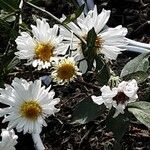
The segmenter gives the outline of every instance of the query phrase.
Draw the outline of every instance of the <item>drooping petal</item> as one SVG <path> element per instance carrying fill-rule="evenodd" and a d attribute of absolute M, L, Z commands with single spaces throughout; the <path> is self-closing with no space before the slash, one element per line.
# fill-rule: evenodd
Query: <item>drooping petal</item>
<path fill-rule="evenodd" d="M 94 103 L 99 104 L 97 105 L 102 105 L 103 104 L 105 100 L 101 98 L 103 97 L 101 96 L 93 96 L 95 95 L 91 96 L 92 99 Z"/>

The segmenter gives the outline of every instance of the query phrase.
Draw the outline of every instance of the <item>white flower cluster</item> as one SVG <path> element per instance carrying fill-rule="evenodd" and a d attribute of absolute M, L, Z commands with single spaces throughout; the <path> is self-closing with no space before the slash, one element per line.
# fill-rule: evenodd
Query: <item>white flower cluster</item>
<path fill-rule="evenodd" d="M 45 19 L 36 19 L 36 25 L 31 25 L 31 35 L 27 32 L 21 32 L 21 35 L 17 37 L 16 42 L 18 51 L 14 54 L 20 59 L 27 60 L 26 65 L 31 65 L 39 70 L 44 69 L 49 69 L 51 66 L 51 75 L 54 81 L 60 84 L 68 83 L 82 74 L 77 65 L 78 65 L 79 61 L 86 60 L 83 51 L 83 47 L 81 39 L 87 40 L 87 36 L 90 30 L 94 28 L 96 35 L 95 46 L 95 54 L 97 55 L 102 54 L 106 60 L 115 60 L 120 53 L 125 50 L 124 48 L 127 44 L 125 37 L 128 30 L 120 25 L 114 28 L 107 27 L 106 24 L 108 22 L 110 15 L 110 10 L 103 10 L 99 15 L 97 11 L 97 6 L 95 6 L 93 10 L 89 11 L 86 16 L 82 13 L 76 20 L 76 23 L 72 22 L 66 25 L 70 28 L 70 32 L 62 26 L 55 25 L 51 28 Z M 19 132 L 23 131 L 23 133 L 39 134 L 41 131 L 43 126 L 47 126 L 45 119 L 47 116 L 53 115 L 59 111 L 55 106 L 61 100 L 58 98 L 54 98 L 55 92 L 49 89 L 52 87 L 45 88 L 42 84 L 40 79 L 33 82 L 24 80 L 25 79 L 14 78 L 11 85 L 5 85 L 5 88 L 0 88 L 0 102 L 8 106 L 5 108 L 0 108 L 0 117 L 4 117 L 3 123 L 8 122 L 8 126 L 7 130 L 2 130 L 2 140 L 0 143 L 0 150 L 15 150 L 16 141 L 17 137 L 12 129 L 15 129 Z M 114 117 L 123 112 L 128 102 L 129 103 L 135 101 L 138 97 L 136 93 L 138 89 L 137 82 L 134 80 L 128 82 L 122 81 L 119 86 L 111 89 L 108 85 L 101 88 L 102 95 L 98 97 L 92 96 L 93 101 L 99 105 L 103 103 L 105 104 L 107 108 L 115 107 L 116 111 Z M 60 20 L 63 20 L 67 17 L 63 16 Z M 77 35 L 82 38 L 78 38 L 74 35 Z"/>
<path fill-rule="evenodd" d="M 86 41 L 87 36 L 89 31 L 94 28 L 97 35 L 95 43 L 95 53 L 98 55 L 102 53 L 107 60 L 115 60 L 120 53 L 125 50 L 124 48 L 127 43 L 125 39 L 125 35 L 127 34 L 127 29 L 120 25 L 114 28 L 110 28 L 106 26 L 106 24 L 110 16 L 110 10 L 103 10 L 99 15 L 97 11 L 97 7 L 95 4 L 94 10 L 90 10 L 86 16 L 83 13 L 77 18 L 76 23 L 72 22 L 66 25 L 70 28 L 70 32 L 62 26 L 55 25 L 51 28 L 45 19 L 37 19 L 36 22 L 37 25 L 31 25 L 32 31 L 32 36 L 26 32 L 22 32 L 20 36 L 16 39 L 17 49 L 20 50 L 15 53 L 19 59 L 25 59 L 28 61 L 25 65 L 31 65 L 38 68 L 38 70 L 45 69 L 52 67 L 55 73 L 53 73 L 55 81 L 62 84 L 67 83 L 73 79 L 77 77 L 79 71 L 77 66 L 78 62 L 85 59 L 83 54 L 82 45 L 82 41 L 72 34 L 74 33 Z M 68 74 L 73 71 L 66 72 L 66 67 L 63 67 L 65 71 L 59 72 L 62 65 L 69 67 L 65 64 L 70 61 L 70 58 L 66 61 L 66 58 L 70 56 L 73 62 L 68 69 L 74 70 L 74 74 Z M 66 16 L 63 16 L 60 20 L 64 20 Z M 70 54 L 67 54 L 68 50 L 71 50 Z M 84 71 L 80 70 L 80 72 L 84 72 Z M 65 59 L 64 61 L 61 59 Z M 85 71 L 87 70 L 84 68 Z"/>
<path fill-rule="evenodd" d="M 117 117 L 120 113 L 123 114 L 124 112 L 124 110 L 128 103 L 130 103 L 136 101 L 138 98 L 137 92 L 138 88 L 136 80 L 133 79 L 133 80 L 126 82 L 128 81 L 122 81 L 118 86 L 111 89 L 110 87 L 105 85 L 101 88 L 101 92 L 102 92 L 101 96 L 91 96 L 93 100 L 96 104 L 100 105 L 104 103 L 107 108 L 111 109 L 112 107 L 113 106 L 116 110 L 114 117 Z"/>

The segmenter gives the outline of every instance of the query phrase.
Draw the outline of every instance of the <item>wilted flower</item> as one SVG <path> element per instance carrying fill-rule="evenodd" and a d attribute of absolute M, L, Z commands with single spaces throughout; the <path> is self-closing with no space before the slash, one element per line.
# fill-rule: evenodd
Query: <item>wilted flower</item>
<path fill-rule="evenodd" d="M 84 39 L 86 40 L 88 32 L 93 28 L 94 28 L 97 35 L 95 43 L 95 50 L 96 54 L 104 54 L 105 58 L 112 60 L 115 60 L 120 53 L 126 49 L 122 48 L 123 46 L 124 48 L 127 43 L 125 39 L 125 35 L 127 34 L 127 29 L 122 27 L 121 25 L 117 26 L 118 27 L 112 28 L 106 27 L 106 24 L 110 16 L 110 12 L 108 9 L 108 11 L 103 9 L 101 13 L 99 15 L 97 12 L 97 5 L 96 7 L 95 5 L 94 10 L 90 10 L 86 16 L 82 13 L 77 19 L 76 24 L 72 22 L 66 25 L 68 25 L 72 31 L 73 32 L 80 36 Z M 64 36 L 64 39 L 68 40 L 69 42 L 72 41 L 71 48 L 72 49 L 77 49 L 77 51 L 74 51 L 74 55 L 78 58 L 76 59 L 84 59 L 82 47 L 82 42 L 77 37 L 73 36 L 73 40 L 71 34 L 63 27 L 61 27 L 60 30 L 60 34 Z M 62 19 L 63 20 L 65 17 L 62 18 Z"/>
<path fill-rule="evenodd" d="M 56 64 L 55 63 L 54 70 L 52 73 L 52 77 L 56 83 L 57 82 L 59 84 L 63 84 L 68 83 L 73 80 L 79 75 L 81 75 L 81 73 L 80 73 L 75 61 L 74 62 L 74 58 L 73 57 L 70 57 L 66 58 L 62 58 L 61 61 Z"/>
<path fill-rule="evenodd" d="M 47 68 L 52 65 L 49 63 L 57 58 L 57 56 L 63 54 L 63 55 L 66 53 L 67 49 L 66 45 L 62 43 L 63 37 L 58 35 L 58 26 L 56 25 L 53 26 L 53 28 L 50 28 L 49 24 L 44 19 L 42 20 L 38 19 L 36 20 L 37 26 L 31 25 L 32 29 L 33 37 L 32 37 L 26 32 L 22 32 L 20 37 L 19 35 L 16 40 L 18 52 L 14 53 L 18 56 L 19 59 L 27 59 L 28 61 L 27 65 L 33 64 L 32 65 L 35 67 L 39 66 L 38 67 L 39 70 L 43 68 Z"/>
<path fill-rule="evenodd" d="M 137 92 L 138 88 L 136 80 L 133 79 L 133 80 L 126 82 L 128 81 L 123 81 L 116 87 L 111 89 L 109 86 L 105 86 L 105 85 L 101 88 L 101 92 L 102 92 L 101 96 L 92 96 L 93 101 L 100 106 L 103 102 L 107 108 L 111 109 L 112 106 L 116 108 L 116 113 L 115 111 L 114 117 L 118 116 L 118 114 L 122 113 L 123 115 L 124 111 L 124 110 L 128 103 L 135 102 L 138 97 Z"/>
<path fill-rule="evenodd" d="M 0 102 L 10 106 L 9 107 L 0 109 L 0 116 L 5 116 L 4 120 L 2 121 L 4 122 L 8 121 L 8 129 L 11 129 L 16 127 L 17 131 L 19 132 L 23 131 L 25 133 L 29 132 L 30 133 L 40 133 L 43 125 L 45 126 L 47 125 L 44 119 L 49 116 L 59 111 L 59 109 L 55 108 L 55 105 L 60 102 L 59 98 L 53 98 L 55 94 L 55 92 L 54 91 L 50 91 L 49 92 L 50 88 L 49 86 L 46 90 L 44 86 L 41 87 L 41 80 L 37 80 L 33 82 L 27 82 L 26 80 L 22 79 L 15 78 L 12 83 L 10 87 L 10 85 L 6 85 L 5 89 L 0 89 Z"/>
<path fill-rule="evenodd" d="M 6 129 L 2 129 L 2 133 L 1 134 L 2 140 L 0 142 L 0 150 L 15 150 L 15 146 L 17 143 L 18 136 L 16 135 L 15 134 L 13 130 L 10 131 Z"/>

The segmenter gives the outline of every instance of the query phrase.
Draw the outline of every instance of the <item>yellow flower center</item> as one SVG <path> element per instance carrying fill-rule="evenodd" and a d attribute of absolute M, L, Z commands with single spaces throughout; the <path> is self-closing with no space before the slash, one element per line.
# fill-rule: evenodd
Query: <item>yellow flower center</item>
<path fill-rule="evenodd" d="M 39 105 L 37 101 L 32 100 L 30 101 L 24 102 L 21 106 L 20 110 L 21 116 L 27 118 L 27 119 L 36 120 L 38 117 L 39 116 L 42 114 L 42 109 L 40 105 Z"/>
<path fill-rule="evenodd" d="M 95 42 L 95 47 L 99 49 L 103 48 L 102 47 L 103 42 L 104 42 L 102 38 L 97 36 Z"/>
<path fill-rule="evenodd" d="M 51 43 L 45 44 L 46 43 L 41 43 L 37 45 L 35 49 L 36 55 L 37 58 L 43 61 L 49 61 L 50 57 L 54 56 L 53 55 L 53 52 L 55 48 L 54 45 L 50 44 Z"/>
<path fill-rule="evenodd" d="M 67 63 L 66 64 L 62 64 L 61 67 L 60 65 L 57 71 L 57 75 L 60 79 L 64 80 L 67 79 L 68 80 L 73 77 L 74 74 L 75 76 L 75 68 L 73 64 Z"/>
<path fill-rule="evenodd" d="M 95 42 L 95 44 L 93 48 L 94 53 L 96 54 L 100 53 L 100 50 L 101 52 L 103 42 L 104 42 L 102 38 L 97 36 Z"/>

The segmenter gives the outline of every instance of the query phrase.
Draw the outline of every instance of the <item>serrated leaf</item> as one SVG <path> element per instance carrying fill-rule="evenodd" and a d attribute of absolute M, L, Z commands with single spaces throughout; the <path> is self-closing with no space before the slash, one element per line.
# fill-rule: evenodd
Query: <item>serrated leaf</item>
<path fill-rule="evenodd" d="M 62 23 L 63 24 L 67 24 L 74 21 L 75 20 L 80 16 L 84 9 L 85 5 L 84 3 L 83 5 L 78 8 L 74 13 L 68 16 L 67 17 Z"/>
<path fill-rule="evenodd" d="M 149 102 L 141 101 L 140 102 L 136 102 L 128 104 L 128 111 L 132 113 L 139 121 L 149 128 L 150 128 L 150 104 Z"/>
<path fill-rule="evenodd" d="M 146 73 L 149 67 L 149 61 L 148 59 L 150 55 L 150 53 L 144 53 L 140 55 L 128 62 L 124 67 L 121 72 L 121 75 L 120 76 L 125 79 L 127 78 L 130 79 L 128 78 L 132 79 L 139 76 L 139 81 L 141 76 L 142 77 L 140 74 L 142 73 L 143 75 L 144 71 Z M 144 78 L 146 78 L 146 74 L 144 74 L 144 77 L 141 81 L 144 80 L 142 81 L 146 80 Z"/>
<path fill-rule="evenodd" d="M 85 124 L 91 121 L 92 121 L 103 113 L 105 113 L 103 112 L 107 109 L 106 108 L 104 105 L 100 105 L 100 106 L 96 104 L 92 101 L 91 97 L 91 96 L 84 99 L 79 103 L 78 103 L 73 111 L 72 124 Z"/>
<path fill-rule="evenodd" d="M 0 8 L 3 9 L 8 12 L 12 12 L 17 10 L 18 8 L 19 10 L 19 4 L 20 0 L 0 0 Z"/>

